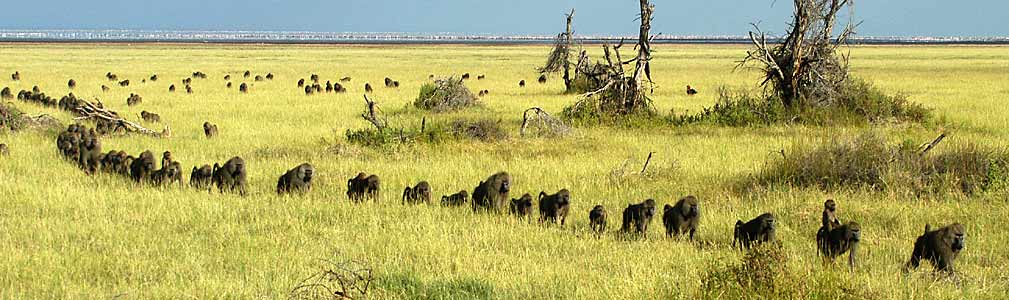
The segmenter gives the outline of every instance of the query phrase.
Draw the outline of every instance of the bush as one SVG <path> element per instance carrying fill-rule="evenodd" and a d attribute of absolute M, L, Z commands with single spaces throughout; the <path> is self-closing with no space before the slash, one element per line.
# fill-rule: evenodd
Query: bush
<path fill-rule="evenodd" d="M 462 79 L 446 78 L 437 80 L 432 83 L 427 83 L 422 86 L 418 98 L 414 101 L 414 106 L 421 109 L 439 112 L 453 111 L 477 105 L 477 98 L 465 85 Z"/>
<path fill-rule="evenodd" d="M 904 94 L 888 95 L 865 81 L 850 79 L 845 82 L 838 96 L 831 101 L 800 101 L 806 105 L 789 108 L 785 107 L 782 100 L 776 95 L 753 96 L 747 93 L 734 93 L 724 89 L 720 91 L 717 103 L 695 115 L 673 116 L 673 122 L 677 124 L 706 123 L 735 127 L 792 123 L 822 126 L 837 125 L 853 125 L 886 123 L 891 121 L 917 123 L 927 123 L 933 113 L 922 105 L 909 101 Z"/>
<path fill-rule="evenodd" d="M 381 147 L 405 144 L 426 143 L 435 144 L 450 140 L 476 140 L 484 142 L 490 142 L 507 139 L 509 137 L 506 130 L 501 125 L 502 121 L 486 119 L 471 120 L 463 119 L 458 119 L 447 122 L 428 122 L 420 127 L 396 128 L 389 128 L 379 131 L 374 128 L 370 128 L 346 131 L 347 140 L 351 143 L 371 147 Z"/>
<path fill-rule="evenodd" d="M 850 188 L 864 188 L 880 191 L 885 190 L 910 191 L 920 196 L 929 194 L 960 193 L 970 196 L 982 193 L 1005 185 L 1009 168 L 1009 155 L 1006 151 L 983 148 L 975 145 L 945 145 L 944 151 L 937 150 L 922 155 L 915 143 L 907 142 L 891 146 L 884 137 L 873 133 L 867 133 L 851 139 L 833 139 L 826 143 L 798 144 L 782 158 L 769 162 L 759 174 L 748 179 L 747 185 L 768 187 L 778 185 L 805 187 L 815 187 L 827 190 L 836 190 Z"/>

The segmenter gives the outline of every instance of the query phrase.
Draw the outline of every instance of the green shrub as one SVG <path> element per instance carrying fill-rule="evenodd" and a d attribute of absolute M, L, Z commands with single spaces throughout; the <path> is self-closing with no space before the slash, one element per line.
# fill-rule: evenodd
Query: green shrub
<path fill-rule="evenodd" d="M 464 119 L 457 119 L 446 122 L 442 121 L 427 122 L 420 127 L 390 128 L 380 131 L 374 128 L 369 128 L 353 130 L 347 130 L 345 134 L 349 143 L 370 147 L 385 147 L 389 146 L 420 143 L 435 144 L 451 140 L 475 140 L 485 142 L 492 142 L 509 138 L 507 131 L 503 128 L 501 120 L 481 119 L 472 120 Z"/>
<path fill-rule="evenodd" d="M 414 106 L 421 109 L 439 112 L 453 111 L 477 105 L 477 98 L 465 85 L 462 79 L 446 78 L 444 79 L 439 79 L 431 83 L 425 83 L 421 88 L 418 97 L 414 102 Z"/>

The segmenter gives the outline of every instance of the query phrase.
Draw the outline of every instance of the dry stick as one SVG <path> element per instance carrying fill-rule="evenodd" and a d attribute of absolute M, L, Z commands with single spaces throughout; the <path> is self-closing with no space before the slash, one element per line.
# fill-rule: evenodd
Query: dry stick
<path fill-rule="evenodd" d="M 420 132 L 422 135 L 425 131 L 426 125 L 426 117 L 423 117 L 422 120 L 422 124 Z"/>
<path fill-rule="evenodd" d="M 649 152 L 648 156 L 642 170 L 641 169 L 641 174 L 643 174 L 645 173 L 650 162 L 655 152 Z"/>
<path fill-rule="evenodd" d="M 946 137 L 946 133 L 943 133 L 930 143 L 928 143 L 924 150 L 920 151 L 920 155 L 923 156 L 932 149 L 936 146 Z"/>
<path fill-rule="evenodd" d="M 365 102 L 366 100 L 367 109 L 366 113 L 362 114 L 363 118 L 373 124 L 380 133 L 384 130 L 385 125 L 378 119 L 376 109 L 377 105 L 374 101 L 370 100 L 365 93 L 364 98 Z"/>

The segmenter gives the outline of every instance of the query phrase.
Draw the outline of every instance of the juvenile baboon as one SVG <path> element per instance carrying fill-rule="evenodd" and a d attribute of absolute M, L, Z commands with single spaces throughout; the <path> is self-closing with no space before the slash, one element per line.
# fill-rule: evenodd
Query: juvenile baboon
<path fill-rule="evenodd" d="M 74 79 L 70 79 L 68 82 L 68 88 L 73 89 L 76 87 L 76 81 Z"/>
<path fill-rule="evenodd" d="M 161 163 L 162 167 L 163 168 L 174 162 L 171 151 L 164 151 L 163 154 Z"/>
<path fill-rule="evenodd" d="M 836 216 L 836 203 L 833 199 L 829 199 L 824 202 L 824 209 L 822 213 L 821 226 L 829 231 L 834 227 L 842 225 L 841 224 Z"/>
<path fill-rule="evenodd" d="M 750 249 L 752 244 L 771 242 L 775 241 L 775 217 L 770 213 L 765 213 L 748 222 L 744 223 L 739 219 L 735 225 L 733 246 L 739 243 L 739 249 Z"/>
<path fill-rule="evenodd" d="M 543 84 L 547 82 L 547 76 L 544 74 L 538 78 L 538 83 Z"/>
<path fill-rule="evenodd" d="M 299 79 L 298 83 L 298 87 L 300 88 L 304 86 L 305 82 L 305 79 L 301 78 L 303 79 Z"/>
<path fill-rule="evenodd" d="M 149 112 L 145 110 L 141 112 L 141 117 L 144 121 L 149 122 L 155 123 L 161 121 L 160 116 L 159 114 Z"/>
<path fill-rule="evenodd" d="M 597 234 L 605 232 L 607 224 L 607 213 L 603 205 L 597 205 L 589 212 L 589 216 L 590 226 L 591 230 Z"/>
<path fill-rule="evenodd" d="M 245 196 L 247 183 L 246 179 L 247 175 L 247 168 L 246 164 L 242 158 L 236 156 L 230 159 L 223 165 L 215 164 L 213 168 L 213 182 L 218 188 L 219 192 L 223 193 L 226 190 L 233 192 L 237 189 L 241 196 Z"/>
<path fill-rule="evenodd" d="M 549 195 L 542 191 L 541 192 L 538 197 L 540 216 L 540 222 L 549 221 L 547 222 L 555 223 L 559 222 L 562 227 L 566 222 L 566 217 L 570 208 L 570 192 L 566 189 L 560 189 L 556 194 Z"/>
<path fill-rule="evenodd" d="M 699 202 L 695 196 L 689 195 L 681 199 L 673 206 L 667 204 L 664 206 L 663 223 L 666 229 L 666 236 L 671 237 L 689 233 L 690 240 L 693 240 L 699 224 L 700 215 Z"/>
<path fill-rule="evenodd" d="M 510 206 L 510 210 L 511 214 L 518 216 L 519 218 L 523 218 L 531 216 L 532 212 L 533 202 L 532 196 L 528 193 L 524 193 L 520 198 L 516 199 L 511 199 Z"/>
<path fill-rule="evenodd" d="M 151 180 L 153 185 L 158 186 L 175 183 L 179 183 L 181 185 L 182 181 L 181 180 L 181 164 L 178 162 L 172 161 L 158 170 L 154 171 L 151 175 Z"/>
<path fill-rule="evenodd" d="M 511 184 L 511 176 L 506 172 L 499 172 L 488 177 L 485 181 L 481 181 L 472 193 L 472 206 L 474 211 L 481 209 L 491 210 L 500 213 L 504 207 L 509 195 Z"/>
<path fill-rule="evenodd" d="M 519 87 L 525 87 L 525 80 L 520 80 L 519 83 Z"/>
<path fill-rule="evenodd" d="M 152 173 L 155 170 L 156 162 L 152 153 L 148 150 L 143 152 L 131 163 L 130 170 L 131 178 L 136 182 L 143 182 L 150 179 Z"/>
<path fill-rule="evenodd" d="M 203 125 L 204 130 L 206 138 L 212 138 L 218 135 L 218 127 L 216 124 L 212 124 L 206 121 Z"/>
<path fill-rule="evenodd" d="M 484 90 L 480 90 L 478 93 L 478 97 L 482 97 L 486 95 Z"/>
<path fill-rule="evenodd" d="M 209 165 L 206 164 L 198 168 L 194 166 L 191 173 L 190 182 L 191 186 L 197 189 L 207 189 L 209 190 L 212 184 L 213 168 Z"/>
<path fill-rule="evenodd" d="M 425 203 L 430 204 L 432 195 L 432 189 L 430 185 L 427 181 L 421 181 L 412 187 L 407 187 L 405 188 L 401 199 L 403 204 L 410 204 Z"/>
<path fill-rule="evenodd" d="M 393 81 L 392 83 L 392 87 L 394 88 L 398 88 L 400 85 L 399 81 Z"/>
<path fill-rule="evenodd" d="M 373 89 L 370 83 L 365 83 L 364 88 L 367 94 L 368 93 L 372 93 L 373 91 Z"/>
<path fill-rule="evenodd" d="M 313 175 L 315 171 L 313 166 L 308 163 L 303 163 L 288 171 L 278 179 L 277 190 L 278 195 L 292 192 L 305 193 L 311 191 Z"/>
<path fill-rule="evenodd" d="M 856 253 L 858 244 L 860 241 L 860 227 L 858 223 L 854 222 L 849 222 L 845 224 L 833 227 L 826 233 L 822 235 L 818 233 L 817 238 L 817 242 L 819 253 L 826 259 L 833 261 L 837 257 L 848 251 L 849 257 L 848 262 L 850 270 L 854 270 L 856 262 Z"/>
<path fill-rule="evenodd" d="M 377 201 L 380 190 L 380 178 L 376 175 L 371 175 L 361 172 L 354 177 L 348 180 L 348 188 L 347 195 L 350 200 L 356 202 L 361 202 L 369 198 Z"/>
<path fill-rule="evenodd" d="M 631 233 L 632 227 L 635 233 L 640 234 L 644 237 L 647 237 L 647 228 L 655 214 L 656 206 L 654 199 L 647 199 L 641 203 L 629 205 L 623 212 L 623 217 L 621 231 L 627 234 Z"/>
<path fill-rule="evenodd" d="M 176 88 L 174 84 L 172 84 L 171 86 L 170 84 L 168 91 L 171 92 L 175 92 Z"/>
<path fill-rule="evenodd" d="M 912 254 L 910 259 L 904 267 L 905 272 L 915 269 L 919 266 L 922 259 L 930 261 L 933 265 L 935 271 L 942 272 L 948 274 L 955 274 L 954 263 L 956 259 L 965 246 L 965 227 L 959 223 L 952 224 L 933 231 L 930 225 L 926 224 L 924 234 L 918 237 L 915 242 Z"/>
<path fill-rule="evenodd" d="M 446 196 L 442 196 L 441 201 L 441 206 L 462 206 L 467 202 L 468 198 L 468 194 L 466 190 L 462 190 L 454 194 Z"/>
<path fill-rule="evenodd" d="M 239 87 L 239 91 L 242 93 L 248 93 L 248 85 L 246 83 L 242 83 Z M 229 83 L 229 88 L 230 86 L 230 81 Z"/>

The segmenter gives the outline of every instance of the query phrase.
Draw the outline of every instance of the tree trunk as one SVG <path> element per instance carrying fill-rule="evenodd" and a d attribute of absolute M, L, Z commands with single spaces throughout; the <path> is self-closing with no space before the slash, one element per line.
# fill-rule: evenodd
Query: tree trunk
<path fill-rule="evenodd" d="M 573 38 L 572 27 L 572 21 L 575 11 L 573 8 L 567 16 L 566 21 L 566 29 L 565 33 L 566 41 L 568 52 L 565 56 L 565 60 L 563 66 L 564 71 L 563 78 L 565 83 L 566 91 L 570 92 L 572 90 L 570 74 L 570 51 L 572 51 L 572 42 Z"/>
<path fill-rule="evenodd" d="M 650 69 L 649 65 L 651 57 L 650 52 L 650 37 L 649 33 L 650 29 L 650 24 L 654 10 L 654 5 L 650 4 L 648 0 L 640 0 L 640 25 L 638 45 L 637 44 L 638 54 L 636 58 L 636 68 L 633 75 L 632 88 L 634 93 L 634 97 L 627 97 L 625 104 L 625 108 L 630 111 L 637 107 L 642 97 L 644 81 L 646 77 L 650 80 Z"/>

